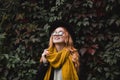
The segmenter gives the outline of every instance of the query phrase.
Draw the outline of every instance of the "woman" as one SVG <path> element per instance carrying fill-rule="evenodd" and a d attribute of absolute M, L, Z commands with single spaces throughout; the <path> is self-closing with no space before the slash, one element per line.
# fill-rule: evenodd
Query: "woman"
<path fill-rule="evenodd" d="M 79 55 L 77 51 L 74 46 L 73 41 L 73 37 L 74 37 L 73 33 L 75 33 L 71 30 L 69 25 L 61 21 L 55 21 L 51 26 L 51 28 L 49 30 L 50 34 L 49 47 L 43 51 L 42 56 L 40 60 L 40 64 L 41 63 L 45 66 L 42 66 L 47 68 L 43 78 L 43 79 L 41 77 L 41 80 L 75 80 L 79 80 L 78 74 L 79 70 Z"/>

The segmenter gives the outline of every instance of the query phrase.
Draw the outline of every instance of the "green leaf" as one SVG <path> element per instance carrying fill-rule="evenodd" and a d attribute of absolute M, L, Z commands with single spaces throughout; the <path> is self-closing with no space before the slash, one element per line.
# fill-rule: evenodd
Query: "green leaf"
<path fill-rule="evenodd" d="M 7 54 L 3 54 L 6 59 L 9 59 L 9 55 Z"/>
<path fill-rule="evenodd" d="M 110 73 L 108 72 L 106 73 L 105 74 L 106 78 L 109 78 L 110 77 Z"/>
<path fill-rule="evenodd" d="M 7 34 L 3 33 L 1 34 L 0 35 L 0 39 L 6 38 L 5 37 L 5 35 Z"/>

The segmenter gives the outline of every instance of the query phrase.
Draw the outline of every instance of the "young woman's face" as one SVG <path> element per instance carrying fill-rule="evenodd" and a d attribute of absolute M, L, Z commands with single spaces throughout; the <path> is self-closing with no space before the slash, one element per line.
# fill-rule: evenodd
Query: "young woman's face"
<path fill-rule="evenodd" d="M 53 38 L 53 43 L 57 44 L 58 43 L 65 43 L 65 32 L 64 28 L 60 27 L 59 27 L 55 29 L 52 34 Z"/>

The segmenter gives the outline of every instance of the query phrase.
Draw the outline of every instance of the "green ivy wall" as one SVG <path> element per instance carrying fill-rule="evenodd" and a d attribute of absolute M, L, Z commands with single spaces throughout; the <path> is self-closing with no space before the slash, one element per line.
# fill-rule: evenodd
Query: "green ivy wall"
<path fill-rule="evenodd" d="M 50 23 L 56 20 L 63 20 L 68 22 L 72 24 L 75 30 L 76 38 L 76 40 L 75 45 L 79 52 L 81 57 L 80 59 L 81 67 L 80 76 L 81 80 L 119 80 L 120 72 L 120 67 L 119 69 L 120 61 L 120 7 L 120 0 L 0 0 L 0 80 L 34 80 L 39 66 L 39 59 L 44 48 L 46 48 L 49 40 L 48 31 L 49 26 L 50 28 Z"/>

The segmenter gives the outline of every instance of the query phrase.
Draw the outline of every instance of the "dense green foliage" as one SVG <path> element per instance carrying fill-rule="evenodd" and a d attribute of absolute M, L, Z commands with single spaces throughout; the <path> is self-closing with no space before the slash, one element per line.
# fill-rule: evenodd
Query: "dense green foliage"
<path fill-rule="evenodd" d="M 55 20 L 62 20 L 67 21 L 72 24 L 74 25 L 75 32 L 76 36 L 76 40 L 75 45 L 79 52 L 81 56 L 81 77 L 80 75 L 81 80 L 119 80 L 120 73 L 120 69 L 118 65 L 120 64 L 120 11 L 119 13 L 120 5 L 120 1 L 118 0 L 0 0 L 0 80 L 34 80 L 36 74 L 38 69 L 39 63 L 39 59 L 45 47 L 46 48 L 47 48 L 49 39 L 48 33 L 48 29 L 50 26 L 49 24 Z"/>

